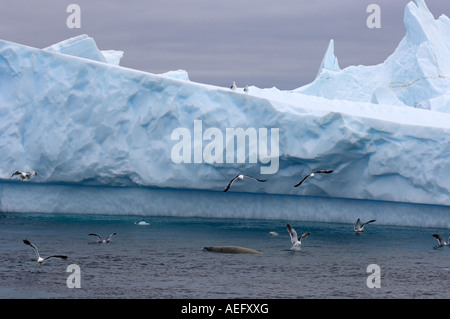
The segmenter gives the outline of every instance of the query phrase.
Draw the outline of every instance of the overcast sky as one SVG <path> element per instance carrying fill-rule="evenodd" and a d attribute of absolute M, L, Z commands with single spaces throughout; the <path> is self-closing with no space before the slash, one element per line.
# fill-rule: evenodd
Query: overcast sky
<path fill-rule="evenodd" d="M 350 65 L 372 65 L 382 63 L 395 49 L 405 34 L 403 21 L 404 9 L 409 0 L 284 0 L 276 1 L 254 0 L 112 0 L 0 0 L 0 39 L 43 48 L 68 38 L 82 34 L 92 36 L 101 50 L 115 49 L 126 52 L 120 64 L 126 67 L 154 73 L 161 73 L 182 68 L 187 71 L 192 81 L 228 87 L 234 80 L 239 87 L 254 85 L 262 88 L 275 87 L 286 90 L 297 88 L 314 80 L 330 39 L 334 39 L 335 50 L 341 69 Z M 69 14 L 65 11 L 70 3 L 78 4 L 81 9 L 81 29 L 69 29 L 65 23 Z M 381 29 L 369 29 L 366 22 L 369 15 L 366 11 L 369 4 L 378 4 L 381 10 Z M 427 6 L 437 19 L 442 13 L 450 17 L 450 0 L 426 0 Z"/>

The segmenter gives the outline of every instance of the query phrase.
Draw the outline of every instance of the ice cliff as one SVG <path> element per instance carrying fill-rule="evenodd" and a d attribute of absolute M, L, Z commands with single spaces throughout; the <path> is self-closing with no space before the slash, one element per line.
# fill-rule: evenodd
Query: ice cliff
<path fill-rule="evenodd" d="M 235 196 L 232 192 L 265 194 L 296 195 L 300 198 L 315 197 L 334 199 L 360 199 L 450 206 L 450 80 L 450 19 L 443 15 L 435 20 L 422 0 L 406 5 L 404 20 L 407 31 L 397 48 L 382 64 L 371 66 L 353 66 L 341 69 L 334 54 L 334 44 L 331 40 L 315 80 L 310 84 L 292 91 L 251 87 L 247 95 L 240 86 L 235 90 L 190 81 L 187 73 L 181 70 L 160 74 L 152 74 L 120 66 L 121 51 L 100 51 L 92 38 L 84 35 L 41 49 L 0 40 L 0 178 L 0 211 L 19 211 L 29 209 L 45 209 L 45 184 L 55 192 L 58 187 L 68 196 L 67 187 L 83 186 L 103 192 L 110 186 L 118 186 L 124 193 L 134 188 L 139 192 L 152 188 L 162 192 L 174 189 L 175 193 L 164 198 L 167 206 L 180 190 L 198 190 L 209 196 Z M 229 129 L 242 129 L 248 135 L 244 162 L 238 159 L 238 150 L 228 159 L 227 145 L 238 138 L 225 136 Z M 221 192 L 231 178 L 240 172 L 268 179 L 265 183 L 247 181 L 235 184 L 228 194 Z M 182 140 L 177 130 L 190 133 L 189 152 L 183 148 L 184 161 L 174 161 L 174 149 Z M 13 171 L 31 169 L 38 171 L 38 176 L 26 183 L 9 180 Z M 310 179 L 299 188 L 292 187 L 304 176 L 315 169 L 333 169 L 333 174 Z M 17 192 L 26 193 L 37 202 L 34 207 L 31 200 L 25 204 L 10 197 Z M 61 202 L 53 208 L 70 211 L 86 207 L 72 200 L 72 209 Z M 267 143 L 250 143 L 252 131 L 261 142 L 264 129 L 267 133 Z M 271 174 L 261 174 L 261 168 L 271 165 L 274 169 Z M 278 129 L 278 140 L 272 138 L 275 132 L 271 129 Z M 41 190 L 32 194 L 32 185 Z"/>

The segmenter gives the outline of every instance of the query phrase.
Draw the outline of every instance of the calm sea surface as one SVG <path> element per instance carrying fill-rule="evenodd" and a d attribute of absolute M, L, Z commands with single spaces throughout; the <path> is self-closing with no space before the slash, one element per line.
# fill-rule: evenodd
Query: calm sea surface
<path fill-rule="evenodd" d="M 355 234 L 352 224 L 267 220 L 121 216 L 113 215 L 83 215 L 2 213 L 0 217 L 0 298 L 89 298 L 162 299 L 177 298 L 269 298 L 274 299 L 309 298 L 450 298 L 450 247 L 438 247 L 432 233 L 438 233 L 447 238 L 450 234 L 450 229 L 385 226 L 375 223 L 367 225 L 365 233 Z M 259 250 L 263 254 L 224 254 L 205 251 L 203 246 L 242 246 Z M 290 251 L 291 244 L 285 223 L 290 223 L 300 234 L 307 231 L 312 235 L 304 239 L 301 251 Z M 42 256 L 62 254 L 70 257 L 66 260 L 52 258 L 37 268 L 34 251 L 22 242 L 25 237 L 38 247 Z M 68 288 L 66 279 L 74 273 L 66 271 L 71 263 L 80 267 L 79 281 L 81 288 Z M 367 267 L 372 264 L 378 265 L 380 270 L 380 288 L 369 288 L 367 282 L 374 283 Z M 105 236 L 117 232 L 109 244 L 98 244 L 89 233 L 96 233 Z M 269 232 L 277 232 L 280 236 L 269 236 Z M 149 225 L 136 224 L 144 219 Z"/>

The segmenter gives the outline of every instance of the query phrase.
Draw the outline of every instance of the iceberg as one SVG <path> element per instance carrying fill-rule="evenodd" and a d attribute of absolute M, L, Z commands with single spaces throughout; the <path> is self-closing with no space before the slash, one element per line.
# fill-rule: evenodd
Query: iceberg
<path fill-rule="evenodd" d="M 450 19 L 444 15 L 435 20 L 423 0 L 408 3 L 405 9 L 404 21 L 407 32 L 392 55 L 379 65 L 340 68 L 331 40 L 314 82 L 290 91 L 251 86 L 247 92 L 190 81 L 187 71 L 179 70 L 157 75 L 120 66 L 123 51 L 99 50 L 93 38 L 82 35 L 42 49 L 0 40 L 0 212 L 122 213 L 126 214 L 301 219 L 352 222 L 365 214 L 383 215 L 385 223 L 450 226 L 450 89 Z M 246 181 L 234 184 L 228 193 L 221 191 L 238 172 L 267 179 L 266 183 Z M 39 173 L 33 180 L 22 182 L 10 178 L 14 170 L 32 170 Z M 293 187 L 302 177 L 317 169 L 332 169 L 332 174 L 311 178 L 299 188 Z M 430 213 L 424 216 L 424 206 Z"/>
<path fill-rule="evenodd" d="M 123 51 L 107 50 L 99 50 L 93 38 L 87 36 L 84 34 L 79 36 L 62 41 L 46 48 L 44 48 L 45 51 L 60 53 L 79 57 L 102 62 L 109 63 L 113 65 L 119 65 L 124 53 Z"/>
<path fill-rule="evenodd" d="M 450 25 L 449 18 L 444 15 L 435 20 L 423 0 L 417 0 L 415 5 L 412 1 L 405 7 L 404 22 L 407 31 L 394 53 L 381 64 L 372 66 L 352 66 L 340 71 L 334 52 L 334 45 L 331 41 L 317 78 L 310 84 L 295 90 L 296 92 L 331 99 L 346 100 L 377 103 L 381 90 L 381 101 L 396 105 L 405 105 L 420 108 L 421 104 L 429 105 L 429 101 L 438 97 L 447 95 L 449 86 L 450 62 L 448 58 L 450 51 L 450 43 L 449 39 Z M 448 95 L 445 99 L 448 103 Z"/>

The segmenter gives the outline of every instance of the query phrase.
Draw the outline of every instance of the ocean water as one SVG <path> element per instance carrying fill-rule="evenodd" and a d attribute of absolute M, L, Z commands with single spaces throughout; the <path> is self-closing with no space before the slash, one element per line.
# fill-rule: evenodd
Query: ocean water
<path fill-rule="evenodd" d="M 16 298 L 23 299 L 39 298 L 90 299 L 104 298 L 137 299 L 220 299 L 241 298 L 270 299 L 401 298 L 450 298 L 450 247 L 437 247 L 433 233 L 438 233 L 447 238 L 450 234 L 450 229 L 390 226 L 374 223 L 367 225 L 364 233 L 354 233 L 352 224 L 280 220 L 200 218 L 190 217 L 147 217 L 128 215 L 101 215 L 0 213 L 0 299 Z M 241 246 L 259 250 L 263 254 L 225 254 L 206 251 L 202 247 L 225 245 Z M 290 239 L 285 223 L 290 223 L 299 234 L 307 231 L 312 234 L 303 240 L 301 251 L 291 251 Z M 69 256 L 67 260 L 52 258 L 37 267 L 34 251 L 22 242 L 25 237 L 38 247 L 42 256 L 61 254 Z M 70 264 L 78 265 L 80 288 L 68 288 L 67 279 L 74 273 L 66 271 Z M 371 264 L 379 265 L 379 287 L 370 288 L 374 274 L 366 269 Z M 89 233 L 96 233 L 105 236 L 117 232 L 109 244 L 98 244 Z M 149 225 L 136 224 L 144 219 Z M 277 232 L 279 236 L 270 236 L 268 232 Z"/>

